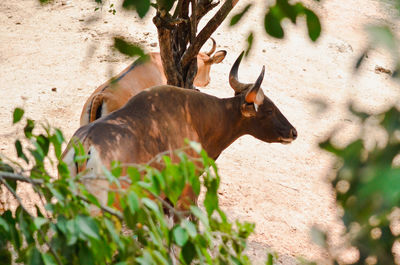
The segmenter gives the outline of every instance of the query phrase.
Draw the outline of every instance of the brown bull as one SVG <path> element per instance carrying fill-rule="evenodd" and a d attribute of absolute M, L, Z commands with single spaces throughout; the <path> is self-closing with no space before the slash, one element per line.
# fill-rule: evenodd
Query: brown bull
<path fill-rule="evenodd" d="M 151 60 L 143 62 L 139 59 L 125 69 L 117 76 L 98 87 L 87 100 L 83 108 L 80 119 L 80 125 L 83 126 L 120 108 L 132 97 L 147 88 L 154 86 L 167 84 L 167 82 L 162 65 L 160 53 L 153 52 L 149 54 Z M 218 51 L 213 55 L 216 48 L 215 40 L 211 38 L 213 45 L 210 51 L 206 53 L 200 52 L 197 56 L 198 71 L 194 79 L 194 86 L 203 87 L 207 86 L 210 80 L 210 69 L 212 64 L 218 64 L 225 58 L 226 52 L 225 50 Z"/>
<path fill-rule="evenodd" d="M 118 160 L 124 164 L 145 163 L 161 152 L 174 150 L 183 146 L 185 138 L 199 142 L 212 159 L 216 159 L 221 153 L 226 148 L 240 136 L 249 134 L 265 142 L 291 143 L 297 136 L 296 130 L 289 122 L 271 100 L 265 95 L 260 87 L 264 74 L 264 66 L 260 75 L 254 84 L 245 84 L 238 82 L 237 73 L 243 52 L 232 66 L 229 78 L 230 84 L 236 93 L 234 97 L 222 99 L 196 91 L 166 85 L 154 87 L 143 91 L 134 97 L 122 108 L 101 119 L 82 127 L 76 131 L 73 137 L 81 141 L 84 147 L 88 152 L 88 158 L 85 165 L 78 169 L 74 162 L 74 149 L 70 148 L 64 152 L 64 159 L 73 175 L 86 170 L 86 173 L 95 177 L 101 175 L 103 165 L 109 168 L 111 161 Z M 94 180 L 91 183 L 87 182 L 87 188 L 104 203 L 107 199 L 108 181 Z M 180 198 L 177 207 L 185 210 L 188 202 L 195 202 L 197 199 L 189 186 L 184 190 L 185 198 Z"/>

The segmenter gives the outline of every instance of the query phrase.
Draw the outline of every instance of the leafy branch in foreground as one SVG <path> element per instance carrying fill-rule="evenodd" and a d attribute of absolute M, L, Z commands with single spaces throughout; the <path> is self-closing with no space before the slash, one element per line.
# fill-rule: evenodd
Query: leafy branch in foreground
<path fill-rule="evenodd" d="M 26 148 L 21 144 L 16 144 L 17 154 L 27 164 L 23 166 L 15 162 L 4 160 L 0 161 L 0 180 L 17 200 L 19 205 L 15 212 L 7 211 L 0 214 L 0 257 L 3 262 L 11 264 L 12 260 L 26 264 L 222 264 L 251 264 L 244 252 L 247 239 L 254 229 L 254 224 L 237 222 L 231 223 L 219 207 L 217 193 L 219 182 L 218 170 L 213 160 L 195 143 L 190 143 L 198 158 L 192 158 L 182 149 L 175 153 L 181 162 L 173 163 L 170 157 L 162 154 L 152 161 L 163 161 L 165 167 L 161 171 L 144 164 L 138 167 L 113 163 L 109 171 L 105 170 L 104 176 L 110 183 L 107 205 L 101 205 L 96 197 L 89 193 L 83 183 L 86 175 L 70 176 L 67 167 L 60 159 L 63 137 L 61 132 L 44 126 L 44 133 L 37 134 L 34 121 L 25 119 L 24 135 L 31 143 L 31 147 Z M 186 212 L 179 211 L 174 207 L 186 184 L 191 185 L 198 196 L 202 187 L 206 189 L 204 204 L 206 212 L 193 204 Z M 16 191 L 17 181 L 30 183 L 40 198 L 45 210 L 37 206 L 33 209 L 26 209 Z M 46 170 L 44 164 L 46 159 L 58 167 L 58 178 L 54 178 Z M 17 109 L 14 113 L 14 122 L 19 123 L 23 116 L 23 112 Z M 172 213 L 176 216 L 174 224 L 168 220 L 167 213 Z M 200 168 L 204 173 L 201 179 L 197 174 Z M 93 209 L 99 209 L 101 214 L 93 215 Z M 194 216 L 195 221 L 185 218 L 189 214 Z M 50 158 L 55 156 L 57 164 Z M 84 158 L 78 156 L 77 161 Z"/>

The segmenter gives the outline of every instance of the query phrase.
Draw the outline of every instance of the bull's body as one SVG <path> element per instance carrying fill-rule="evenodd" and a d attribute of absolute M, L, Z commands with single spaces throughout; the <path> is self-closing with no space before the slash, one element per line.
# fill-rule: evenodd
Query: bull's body
<path fill-rule="evenodd" d="M 145 163 L 161 152 L 174 150 L 183 146 L 185 139 L 199 142 L 211 158 L 216 159 L 225 148 L 242 135 L 249 134 L 265 142 L 272 142 L 289 143 L 297 138 L 297 132 L 269 98 L 265 96 L 260 86 L 263 78 L 264 70 L 255 84 L 243 84 L 237 81 L 237 69 L 240 62 L 241 56 L 232 68 L 230 76 L 230 82 L 235 91 L 236 96 L 223 99 L 196 91 L 166 85 L 154 87 L 146 90 L 133 97 L 124 107 L 94 122 L 82 127 L 74 134 L 74 138 L 81 141 L 89 157 L 85 165 L 81 168 L 77 168 L 74 159 L 74 148 L 67 149 L 64 154 L 64 159 L 73 175 L 84 170 L 96 176 L 101 175 L 102 165 L 109 167 L 112 161 L 118 160 L 125 164 Z M 101 192 L 97 186 L 87 187 L 105 203 L 107 197 L 106 188 L 108 184 L 106 180 L 99 185 L 105 188 Z M 184 194 L 193 201 L 196 199 L 188 186 Z"/>

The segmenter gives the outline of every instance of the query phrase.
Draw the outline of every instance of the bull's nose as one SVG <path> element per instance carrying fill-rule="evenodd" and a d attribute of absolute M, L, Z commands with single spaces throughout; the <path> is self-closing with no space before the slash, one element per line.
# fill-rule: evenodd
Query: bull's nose
<path fill-rule="evenodd" d="M 293 127 L 290 131 L 290 135 L 292 139 L 293 138 L 294 141 L 297 137 L 297 130 L 294 128 Z"/>

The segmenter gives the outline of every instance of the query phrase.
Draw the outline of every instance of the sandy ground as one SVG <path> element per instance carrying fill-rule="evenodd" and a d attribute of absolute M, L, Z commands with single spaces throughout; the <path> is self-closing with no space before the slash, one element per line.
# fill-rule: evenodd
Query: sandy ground
<path fill-rule="evenodd" d="M 275 40 L 263 33 L 262 22 L 265 1 L 258 1 L 245 18 L 245 24 L 231 28 L 224 23 L 213 36 L 217 41 L 219 49 L 226 49 L 228 54 L 224 62 L 212 68 L 211 83 L 202 91 L 222 97 L 232 96 L 233 92 L 228 84 L 228 72 L 234 60 L 246 46 L 245 39 L 250 29 L 257 34 L 251 56 L 242 63 L 238 77 L 245 82 L 254 82 L 263 65 L 267 66 L 263 85 L 264 91 L 277 105 L 298 131 L 299 138 L 291 145 L 267 144 L 248 136 L 242 137 L 224 151 L 218 160 L 222 180 L 220 199 L 223 208 L 232 219 L 248 220 L 256 223 L 256 234 L 251 237 L 249 253 L 255 264 L 261 264 L 265 258 L 267 250 L 278 252 L 280 264 L 297 264 L 296 256 L 317 260 L 322 264 L 329 264 L 329 256 L 324 250 L 311 242 L 310 227 L 314 225 L 328 231 L 331 244 L 340 248 L 340 237 L 343 227 L 337 216 L 334 193 L 326 178 L 331 167 L 332 157 L 318 149 L 318 142 L 326 138 L 332 130 L 336 129 L 335 140 L 343 145 L 356 136 L 358 131 L 358 120 L 347 113 L 346 105 L 351 99 L 362 109 L 373 112 L 381 111 L 398 100 L 397 88 L 386 74 L 374 73 L 375 65 L 392 68 L 390 57 L 382 51 L 376 51 L 370 54 L 359 75 L 353 75 L 353 68 L 356 58 L 366 46 L 367 37 L 363 29 L 365 24 L 386 22 L 385 7 L 373 0 L 330 0 L 319 4 L 314 1 L 307 2 L 321 18 L 323 25 L 323 35 L 315 45 L 308 40 L 304 20 L 299 20 L 297 27 L 287 23 L 285 40 Z M 132 60 L 111 49 L 112 35 L 120 34 L 154 52 L 158 47 L 149 46 L 157 41 L 156 29 L 151 20 L 151 13 L 142 21 L 134 14 L 117 10 L 117 15 L 108 14 L 108 4 L 101 10 L 94 12 L 94 1 L 68 0 L 56 0 L 54 5 L 41 7 L 33 0 L 20 1 L 2 0 L 0 6 L 0 153 L 14 155 L 13 144 L 15 128 L 11 126 L 12 111 L 16 106 L 24 107 L 27 116 L 41 122 L 47 121 L 53 126 L 61 128 L 68 139 L 79 126 L 79 116 L 85 100 L 95 88 L 130 64 Z M 24 187 L 19 190 L 28 205 L 32 205 L 28 190 Z M 315 101 L 324 101 L 328 107 L 324 110 Z M 240 10 L 248 1 L 241 1 L 235 9 Z M 349 261 L 355 256 L 346 252 Z M 398 30 L 398 25 L 390 25 Z"/>

